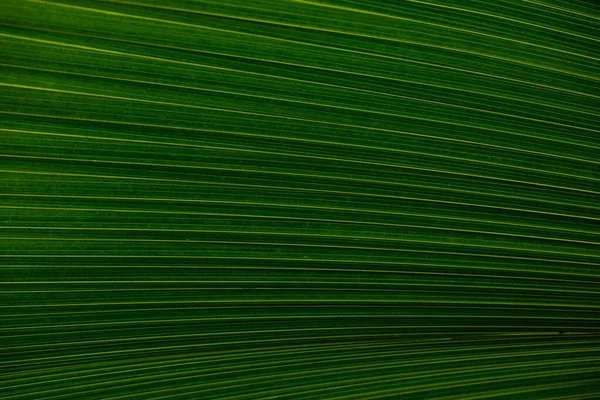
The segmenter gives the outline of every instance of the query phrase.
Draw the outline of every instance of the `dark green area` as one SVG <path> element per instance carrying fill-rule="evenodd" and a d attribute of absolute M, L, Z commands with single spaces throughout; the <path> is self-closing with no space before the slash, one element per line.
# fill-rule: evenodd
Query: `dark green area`
<path fill-rule="evenodd" d="M 600 398 L 600 51 L 600 7 L 592 0 L 412 0 L 212 0 L 5 0 L 0 3 L 0 400 L 75 399 L 391 399 L 414 400 L 520 399 L 571 400 Z"/>

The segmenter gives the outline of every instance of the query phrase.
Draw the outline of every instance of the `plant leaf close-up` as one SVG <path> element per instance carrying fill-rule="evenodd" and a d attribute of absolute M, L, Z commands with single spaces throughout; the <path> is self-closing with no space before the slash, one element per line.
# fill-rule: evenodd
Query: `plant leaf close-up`
<path fill-rule="evenodd" d="M 1 0 L 0 17 L 0 400 L 93 399 L 244 399 L 569 400 L 600 398 L 600 2 L 587 0 Z"/>

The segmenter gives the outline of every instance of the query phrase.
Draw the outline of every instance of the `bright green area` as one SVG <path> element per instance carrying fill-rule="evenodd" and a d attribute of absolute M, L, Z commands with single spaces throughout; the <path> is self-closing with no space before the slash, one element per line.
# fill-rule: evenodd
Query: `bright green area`
<path fill-rule="evenodd" d="M 600 399 L 600 7 L 592 0 L 417 0 L 213 0 L 3 0 L 0 6 L 0 399 L 221 399 L 516 399 Z"/>

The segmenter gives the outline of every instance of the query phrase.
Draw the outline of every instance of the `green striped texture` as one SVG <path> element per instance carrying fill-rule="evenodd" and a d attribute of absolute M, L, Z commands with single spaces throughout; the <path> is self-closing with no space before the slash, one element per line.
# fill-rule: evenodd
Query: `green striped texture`
<path fill-rule="evenodd" d="M 600 7 L 596 1 L 572 0 L 295 0 L 2 0 L 0 12 L 0 399 L 357 399 L 542 399 L 555 400 L 600 399 L 600 202 Z"/>

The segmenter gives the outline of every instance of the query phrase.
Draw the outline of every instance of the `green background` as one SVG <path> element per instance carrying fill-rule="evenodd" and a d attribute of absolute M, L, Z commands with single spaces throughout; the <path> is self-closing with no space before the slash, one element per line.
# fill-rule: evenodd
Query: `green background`
<path fill-rule="evenodd" d="M 0 399 L 451 399 L 600 399 L 600 243 L 598 190 L 600 179 L 600 8 L 596 1 L 520 0 L 425 0 L 421 1 L 347 0 L 132 0 L 3 0 L 0 11 Z"/>

